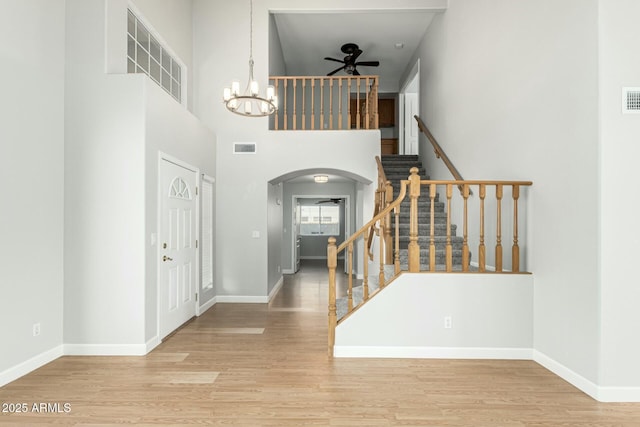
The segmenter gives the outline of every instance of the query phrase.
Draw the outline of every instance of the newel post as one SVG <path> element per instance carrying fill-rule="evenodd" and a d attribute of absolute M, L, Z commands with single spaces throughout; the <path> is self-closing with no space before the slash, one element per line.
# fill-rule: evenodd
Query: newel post
<path fill-rule="evenodd" d="M 420 177 L 418 174 L 418 169 L 414 167 L 410 169 L 409 183 L 410 209 L 410 240 L 408 248 L 409 266 L 409 272 L 420 272 L 420 248 L 418 242 L 418 199 L 420 195 Z"/>
<path fill-rule="evenodd" d="M 336 278 L 337 256 L 336 238 L 331 236 L 328 240 L 327 255 L 327 262 L 329 273 L 329 291 L 328 314 L 328 354 L 331 359 L 333 357 L 333 353 L 335 341 L 335 330 L 337 323 L 336 300 Z"/>

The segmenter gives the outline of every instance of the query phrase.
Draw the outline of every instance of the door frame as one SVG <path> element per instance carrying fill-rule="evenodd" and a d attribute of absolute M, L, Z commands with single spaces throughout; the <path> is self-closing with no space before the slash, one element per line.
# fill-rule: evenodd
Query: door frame
<path fill-rule="evenodd" d="M 296 252 L 296 238 L 297 236 L 293 229 L 295 225 L 294 220 L 296 205 L 296 200 L 302 198 L 302 199 L 341 198 L 345 199 L 344 219 L 345 223 L 345 239 L 350 237 L 352 235 L 351 228 L 351 195 L 339 195 L 333 194 L 329 195 L 305 194 L 294 194 L 292 197 L 292 214 L 290 220 L 289 226 L 292 231 L 291 248 L 292 248 L 291 255 L 292 270 L 295 272 Z M 346 273 L 347 265 L 345 261 L 345 271 Z M 354 269 L 358 267 L 354 265 Z"/>
<path fill-rule="evenodd" d="M 156 236 L 157 234 L 155 255 L 156 265 L 156 296 L 157 301 L 156 308 L 156 335 L 160 343 L 164 337 L 160 337 L 161 305 L 161 265 L 160 261 L 161 255 L 161 250 L 162 206 L 161 198 L 163 197 L 163 192 L 161 176 L 161 166 L 163 161 L 169 162 L 181 167 L 195 174 L 196 189 L 195 200 L 195 233 L 199 242 L 200 238 L 200 193 L 198 187 L 201 187 L 201 176 L 199 168 L 164 152 L 158 150 L 158 158 L 156 178 L 157 180 L 157 217 Z M 200 297 L 202 284 L 202 280 L 200 272 L 200 249 L 199 244 L 196 247 L 195 263 L 196 278 L 196 293 L 195 316 L 200 316 Z"/>
<path fill-rule="evenodd" d="M 420 112 L 420 59 L 418 58 L 406 78 L 401 87 L 399 94 L 399 141 L 398 154 L 406 154 L 405 145 L 405 119 L 406 109 L 405 107 L 407 90 L 410 84 L 416 79 L 417 107 Z M 419 142 L 418 145 L 418 155 L 419 151 Z"/>

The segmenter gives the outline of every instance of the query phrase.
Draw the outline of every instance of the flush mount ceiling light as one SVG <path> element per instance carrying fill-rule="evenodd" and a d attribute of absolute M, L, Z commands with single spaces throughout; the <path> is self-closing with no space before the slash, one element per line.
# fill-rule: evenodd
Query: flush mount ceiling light
<path fill-rule="evenodd" d="M 231 87 L 224 88 L 223 99 L 228 110 L 234 113 L 245 116 L 254 117 L 261 117 L 273 114 L 277 109 L 277 98 L 274 87 L 270 85 L 267 88 L 265 97 L 259 96 L 259 86 L 254 77 L 253 70 L 254 63 L 252 55 L 252 43 L 253 31 L 252 27 L 253 1 L 250 0 L 250 47 L 249 70 L 249 80 L 246 88 L 243 94 L 240 94 L 240 83 L 236 79 L 232 82 Z"/>
<path fill-rule="evenodd" d="M 314 177 L 314 181 L 317 183 L 327 183 L 328 181 L 328 176 L 326 175 L 315 175 Z"/>

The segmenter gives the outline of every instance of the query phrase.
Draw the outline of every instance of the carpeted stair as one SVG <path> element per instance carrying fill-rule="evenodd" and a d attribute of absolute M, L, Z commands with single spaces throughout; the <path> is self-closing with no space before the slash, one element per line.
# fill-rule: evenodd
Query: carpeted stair
<path fill-rule="evenodd" d="M 394 199 L 398 196 L 401 180 L 407 180 L 410 174 L 410 169 L 414 167 L 418 168 L 421 179 L 425 180 L 429 178 L 416 155 L 388 155 L 380 157 L 387 179 L 393 183 Z M 431 202 L 428 188 L 423 185 L 418 202 L 418 243 L 420 247 L 420 262 L 422 271 L 429 271 L 429 254 L 431 211 Z M 444 271 L 446 262 L 446 221 L 445 203 L 439 200 L 439 194 L 436 194 L 434 209 L 435 246 L 436 250 L 436 271 L 440 270 Z M 400 266 L 401 270 L 408 271 L 408 255 L 410 212 L 410 199 L 407 194 L 400 207 L 399 228 Z M 451 223 L 451 239 L 453 250 L 453 271 L 462 271 L 462 252 L 463 238 L 456 235 L 457 227 Z M 337 299 L 337 308 L 338 320 L 347 313 L 347 297 Z M 370 295 L 378 286 L 378 272 L 370 270 L 369 287 Z M 354 307 L 361 301 L 363 292 L 361 285 L 353 288 Z M 393 276 L 393 266 L 385 266 L 385 275 L 387 280 Z M 392 216 L 392 235 L 395 235 L 395 220 Z"/>

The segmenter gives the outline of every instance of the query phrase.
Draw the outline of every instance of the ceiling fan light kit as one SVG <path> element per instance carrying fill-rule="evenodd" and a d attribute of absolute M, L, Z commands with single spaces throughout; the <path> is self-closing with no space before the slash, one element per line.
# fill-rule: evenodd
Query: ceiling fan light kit
<path fill-rule="evenodd" d="M 326 60 L 342 63 L 344 65 L 328 73 L 327 76 L 331 76 L 343 69 L 347 74 L 352 75 L 359 76 L 360 74 L 356 68 L 358 66 L 369 66 L 376 67 L 380 65 L 379 61 L 364 61 L 356 62 L 357 59 L 363 52 L 356 43 L 346 43 L 341 47 L 341 51 L 346 54 L 343 60 L 327 57 L 323 58 Z"/>
<path fill-rule="evenodd" d="M 253 71 L 254 63 L 252 55 L 252 40 L 253 32 L 252 28 L 253 2 L 254 1 L 250 0 L 250 47 L 249 70 L 249 80 L 246 88 L 243 94 L 240 93 L 240 82 L 236 80 L 232 82 L 231 87 L 225 87 L 223 91 L 223 100 L 228 110 L 239 115 L 251 117 L 261 117 L 273 114 L 277 109 L 277 98 L 274 87 L 270 85 L 267 88 L 265 97 L 261 97 L 259 93 L 259 83 L 255 80 Z"/>

